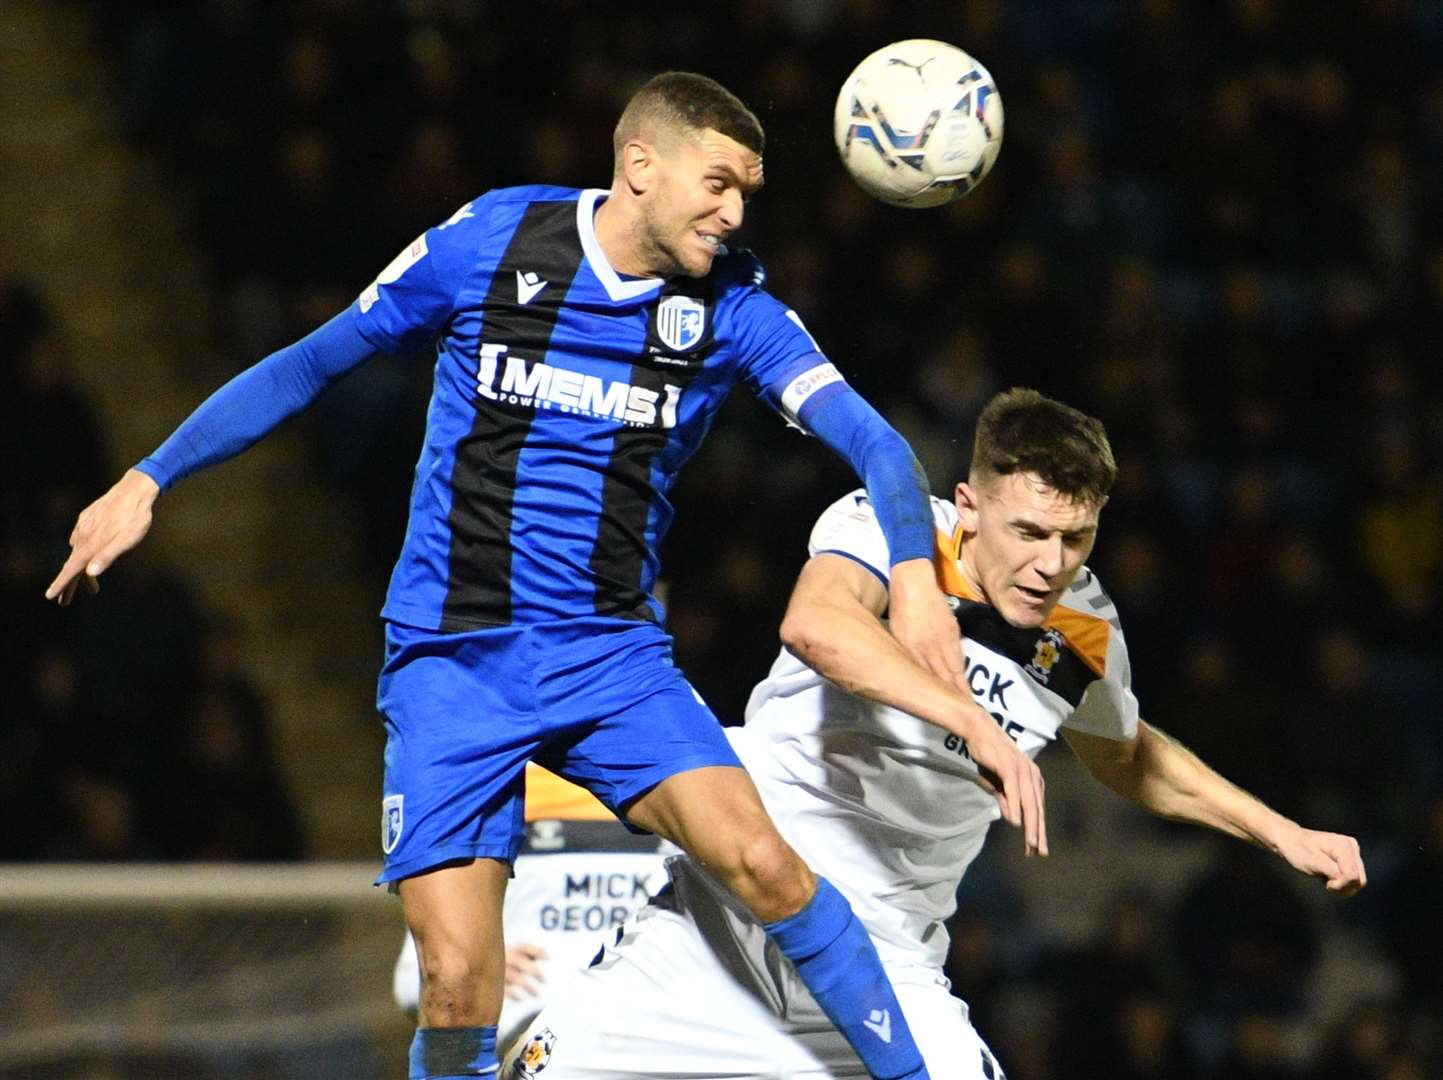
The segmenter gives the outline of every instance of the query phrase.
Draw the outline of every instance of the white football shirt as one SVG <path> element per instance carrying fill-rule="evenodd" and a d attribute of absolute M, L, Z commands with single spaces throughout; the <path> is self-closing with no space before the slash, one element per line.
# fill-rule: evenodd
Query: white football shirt
<path fill-rule="evenodd" d="M 978 784 L 978 771 L 959 738 L 930 722 L 842 691 L 783 648 L 766 679 L 753 690 L 743 726 L 727 732 L 782 834 L 817 873 L 827 877 L 846 896 L 885 956 L 941 967 L 949 945 L 943 923 L 954 911 L 957 886 L 1000 811 L 995 798 Z M 1138 715 L 1123 638 L 1114 606 L 1089 569 L 1082 570 L 1043 627 L 1023 630 L 1007 624 L 966 579 L 957 560 L 962 538 L 955 507 L 934 497 L 939 578 L 950 597 L 962 632 L 966 677 L 975 699 L 1029 756 L 1035 756 L 1064 727 L 1122 741 L 1136 735 Z M 829 506 L 813 528 L 810 554 L 831 553 L 854 559 L 887 583 L 891 560 L 871 503 L 861 490 Z"/>

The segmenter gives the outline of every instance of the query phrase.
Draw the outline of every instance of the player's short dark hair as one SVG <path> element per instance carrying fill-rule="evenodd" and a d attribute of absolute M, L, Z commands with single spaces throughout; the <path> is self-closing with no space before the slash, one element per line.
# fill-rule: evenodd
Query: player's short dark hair
<path fill-rule="evenodd" d="M 1028 388 L 1014 388 L 992 397 L 978 419 L 969 476 L 975 482 L 1019 472 L 1033 473 L 1057 493 L 1085 503 L 1100 504 L 1106 501 L 1116 479 L 1117 466 L 1102 422 Z"/>
<path fill-rule="evenodd" d="M 758 119 L 737 97 L 713 79 L 696 73 L 671 71 L 653 77 L 633 95 L 620 117 L 613 136 L 614 155 L 619 163 L 623 146 L 649 124 L 686 132 L 713 129 L 761 156 L 764 148 L 764 132 Z"/>

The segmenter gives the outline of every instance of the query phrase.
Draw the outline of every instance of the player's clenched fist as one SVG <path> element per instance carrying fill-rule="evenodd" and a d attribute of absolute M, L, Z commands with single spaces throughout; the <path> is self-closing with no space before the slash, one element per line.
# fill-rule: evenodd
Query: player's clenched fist
<path fill-rule="evenodd" d="M 1328 890 L 1343 896 L 1351 896 L 1366 884 L 1367 878 L 1358 841 L 1350 836 L 1297 827 L 1295 831 L 1289 831 L 1279 843 L 1279 854 L 1298 871 L 1323 880 Z"/>
<path fill-rule="evenodd" d="M 81 512 L 69 539 L 71 554 L 45 592 L 46 600 L 55 600 L 62 606 L 68 605 L 82 582 L 91 593 L 98 592 L 98 578 L 119 556 L 137 545 L 147 533 L 152 520 L 152 508 L 160 489 L 152 478 L 132 468 L 111 489 Z"/>

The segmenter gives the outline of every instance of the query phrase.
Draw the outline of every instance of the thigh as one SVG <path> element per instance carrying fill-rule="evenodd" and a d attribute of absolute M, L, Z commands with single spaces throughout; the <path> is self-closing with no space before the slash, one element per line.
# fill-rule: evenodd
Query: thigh
<path fill-rule="evenodd" d="M 703 866 L 763 922 L 773 922 L 799 912 L 816 892 L 816 877 L 775 828 L 749 775 L 739 766 L 694 769 L 668 778 L 633 804 L 628 812 L 631 823 L 671 839 Z"/>
<path fill-rule="evenodd" d="M 786 1034 L 776 1013 L 744 985 L 744 980 L 723 967 L 691 921 L 664 904 L 650 906 L 615 933 L 601 957 L 548 1003 L 513 1049 L 501 1075 L 522 1078 L 540 1076 L 547 1080 L 621 1080 L 625 1078 L 723 1077 L 756 1080 L 819 1078 L 829 1075 L 806 1047 Z"/>
<path fill-rule="evenodd" d="M 760 834 L 770 836 L 775 830 L 753 781 L 741 765 L 691 769 L 674 774 L 633 802 L 626 812 L 632 824 L 669 838 L 708 867 L 731 862 L 731 850 Z"/>
<path fill-rule="evenodd" d="M 550 713 L 574 713 L 581 722 L 551 738 L 537 761 L 594 793 L 608 808 L 625 820 L 630 806 L 663 781 L 680 773 L 713 766 L 740 767 L 740 763 L 714 714 L 671 662 L 669 638 L 653 627 L 640 627 L 634 632 L 640 643 L 606 663 L 593 666 L 585 688 L 569 688 L 552 704 L 550 687 L 544 689 Z"/>
<path fill-rule="evenodd" d="M 378 882 L 392 882 L 447 863 L 483 858 L 513 861 L 523 838 L 524 767 L 541 740 L 532 689 L 525 677 L 530 641 L 513 627 L 446 636 L 388 624 L 386 660 L 377 695 L 387 732 L 382 805 L 382 845 L 384 864 Z"/>

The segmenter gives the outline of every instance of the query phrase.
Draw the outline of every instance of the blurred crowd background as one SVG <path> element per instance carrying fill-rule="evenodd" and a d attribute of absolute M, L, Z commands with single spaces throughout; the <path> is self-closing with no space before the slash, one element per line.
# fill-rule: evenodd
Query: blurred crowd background
<path fill-rule="evenodd" d="M 1443 367 L 1443 5 L 1433 0 L 1227 0 L 883 2 L 804 0 L 703 5 L 317 0 L 281 5 L 225 0 L 90 5 L 125 133 L 189 199 L 225 325 L 223 353 L 195 358 L 218 382 L 341 309 L 410 238 L 486 188 L 531 182 L 607 186 L 614 117 L 635 85 L 666 67 L 714 75 L 756 110 L 767 130 L 767 182 L 740 236 L 848 379 L 912 440 L 939 496 L 966 473 L 974 417 L 995 390 L 1029 384 L 1103 418 L 1122 467 L 1093 561 L 1122 613 L 1143 714 L 1290 817 L 1361 837 L 1373 884 L 1356 902 L 1320 911 L 1268 857 L 1233 844 L 1169 905 L 1146 893 L 1120 893 L 1087 949 L 1059 946 L 1019 910 L 963 895 L 950 974 L 1014 1080 L 1067 1076 L 1420 1080 L 1443 1075 L 1443 724 Z M 104 420 L 64 369 L 65 296 L 44 295 L 15 267 L 0 285 L 0 439 L 9 468 L 2 511 L 0 658 L 10 719 L 0 729 L 0 859 L 298 858 L 306 845 L 267 734 L 267 714 L 227 616 L 202 606 L 183 566 L 110 575 L 96 617 L 76 622 L 38 604 L 76 512 L 130 463 L 110 459 Z M 856 480 L 743 392 L 735 396 L 677 490 L 678 517 L 665 547 L 670 621 L 682 666 L 727 723 L 775 655 L 777 626 L 815 515 Z M 853 64 L 881 43 L 915 35 L 953 40 L 989 66 L 1007 103 L 1007 136 L 994 174 L 970 197 L 942 211 L 897 211 L 867 199 L 843 173 L 831 143 L 832 98 Z M 382 361 L 348 379 L 302 421 L 315 464 L 371 522 L 362 566 L 378 600 L 398 546 L 429 386 L 430 359 Z M 1285 1034 L 1308 1009 L 1322 938 L 1342 927 L 1388 968 L 1387 994 L 1360 1002 L 1300 1056 Z M 1050 1035 L 1000 1006 L 1020 986 L 1045 1003 Z"/>

